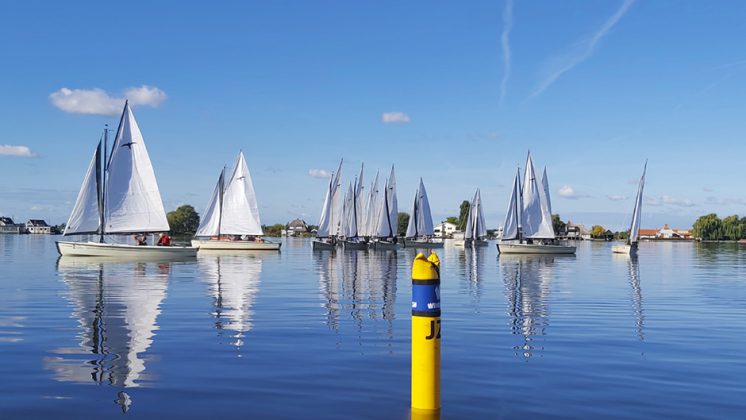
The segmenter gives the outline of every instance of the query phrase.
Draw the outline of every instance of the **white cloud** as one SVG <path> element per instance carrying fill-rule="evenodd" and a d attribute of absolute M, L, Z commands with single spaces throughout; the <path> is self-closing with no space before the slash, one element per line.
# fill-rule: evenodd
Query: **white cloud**
<path fill-rule="evenodd" d="M 714 188 L 708 187 L 704 187 L 701 189 L 705 192 L 714 192 Z"/>
<path fill-rule="evenodd" d="M 153 86 L 142 85 L 125 89 L 122 97 L 111 95 L 102 89 L 97 88 L 91 89 L 76 89 L 62 88 L 48 96 L 54 106 L 66 112 L 101 115 L 118 115 L 121 111 L 124 103 L 127 98 L 132 105 L 141 105 L 157 107 L 168 97 L 163 90 Z"/>
<path fill-rule="evenodd" d="M 719 198 L 711 196 L 706 198 L 706 203 L 716 205 L 746 205 L 746 199 L 740 198 Z"/>
<path fill-rule="evenodd" d="M 25 157 L 34 157 L 35 155 L 30 149 L 30 148 L 26 146 L 16 145 L 0 145 L 0 155 L 8 156 Z"/>
<path fill-rule="evenodd" d="M 660 201 L 664 204 L 680 207 L 692 207 L 696 205 L 690 200 L 686 199 L 680 199 L 672 197 L 667 195 L 662 195 Z"/>
<path fill-rule="evenodd" d="M 549 70 L 544 78 L 529 96 L 529 99 L 538 96 L 566 72 L 571 70 L 577 65 L 591 57 L 595 50 L 597 45 L 619 21 L 623 17 L 635 0 L 625 0 L 617 12 L 606 21 L 599 30 L 590 37 L 578 43 L 578 48 L 571 52 L 560 56 L 554 57 L 550 60 Z"/>
<path fill-rule="evenodd" d="M 586 197 L 588 196 L 584 194 L 580 194 L 574 190 L 574 188 L 568 185 L 563 185 L 558 191 L 559 196 L 569 199 L 577 199 Z"/>
<path fill-rule="evenodd" d="M 512 28 L 512 22 L 513 18 L 512 9 L 512 0 L 506 0 L 505 7 L 503 13 L 503 30 L 501 36 L 501 42 L 503 53 L 503 75 L 500 86 L 500 95 L 499 102 L 502 106 L 506 93 L 508 80 L 511 72 L 511 53 L 509 36 Z"/>
<path fill-rule="evenodd" d="M 606 195 L 607 198 L 612 201 L 620 201 L 627 200 L 628 197 L 623 195 Z"/>
<path fill-rule="evenodd" d="M 311 169 L 307 172 L 311 177 L 320 178 L 328 178 L 331 176 L 331 172 L 328 171 L 323 169 Z"/>
<path fill-rule="evenodd" d="M 406 113 L 402 112 L 384 112 L 382 115 L 382 123 L 408 123 L 412 120 Z"/>

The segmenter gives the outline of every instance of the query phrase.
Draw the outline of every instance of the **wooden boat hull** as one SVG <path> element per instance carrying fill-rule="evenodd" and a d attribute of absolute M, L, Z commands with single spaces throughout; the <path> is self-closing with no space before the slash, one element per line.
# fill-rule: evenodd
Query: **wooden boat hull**
<path fill-rule="evenodd" d="M 625 244 L 623 245 L 616 245 L 612 246 L 612 252 L 616 254 L 624 254 L 633 256 L 637 255 L 637 246 L 633 246 Z"/>
<path fill-rule="evenodd" d="M 497 245 L 498 252 L 501 254 L 575 254 L 576 250 L 576 246 L 560 245 L 527 244 L 513 243 L 515 244 L 507 243 L 502 243 L 498 242 Z"/>
<path fill-rule="evenodd" d="M 398 250 L 399 248 L 399 244 L 397 243 L 382 241 L 375 241 L 377 242 L 372 242 L 370 245 L 371 248 L 377 250 Z"/>
<path fill-rule="evenodd" d="M 191 243 L 193 247 L 205 250 L 256 250 L 279 251 L 282 244 L 271 242 L 236 241 L 210 240 L 205 240 L 193 239 Z"/>
<path fill-rule="evenodd" d="M 328 242 L 316 240 L 314 240 L 312 244 L 313 249 L 316 250 L 328 250 L 332 251 L 336 249 L 336 243 L 332 242 Z"/>
<path fill-rule="evenodd" d="M 445 244 L 441 241 L 436 242 L 426 241 L 421 241 L 405 239 L 404 244 L 404 248 L 442 248 Z"/>
<path fill-rule="evenodd" d="M 343 247 L 347 250 L 367 250 L 369 245 L 365 242 L 347 241 L 343 241 Z"/>
<path fill-rule="evenodd" d="M 185 258 L 196 257 L 198 249 L 193 247 L 175 246 L 140 246 L 121 244 L 115 244 L 88 242 L 56 241 L 56 245 L 59 253 L 63 256 L 94 257 L 106 257 L 127 258 L 155 260 L 162 258 Z"/>
<path fill-rule="evenodd" d="M 488 245 L 488 242 L 484 240 L 469 241 L 463 240 L 458 240 L 454 241 L 454 246 L 459 247 L 469 248 L 478 247 L 483 247 Z"/>

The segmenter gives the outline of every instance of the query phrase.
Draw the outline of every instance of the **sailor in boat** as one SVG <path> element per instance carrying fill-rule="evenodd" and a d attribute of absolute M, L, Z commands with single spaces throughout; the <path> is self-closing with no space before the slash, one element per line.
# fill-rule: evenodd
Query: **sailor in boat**
<path fill-rule="evenodd" d="M 171 246 L 171 237 L 167 234 L 169 233 L 160 233 L 159 235 L 159 239 L 157 243 L 157 246 Z"/>
<path fill-rule="evenodd" d="M 141 246 L 147 246 L 147 240 L 145 235 L 141 233 L 142 234 L 138 234 L 134 235 L 134 238 L 136 245 Z"/>

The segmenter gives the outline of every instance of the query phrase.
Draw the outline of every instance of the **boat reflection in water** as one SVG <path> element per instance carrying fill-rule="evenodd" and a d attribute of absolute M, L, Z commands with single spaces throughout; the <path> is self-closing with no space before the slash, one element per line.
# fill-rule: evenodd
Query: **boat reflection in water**
<path fill-rule="evenodd" d="M 91 257 L 60 257 L 57 266 L 58 272 L 67 287 L 65 296 L 73 307 L 72 317 L 78 321 L 78 347 L 56 349 L 51 352 L 55 355 L 44 358 L 44 367 L 53 372 L 53 377 L 59 381 L 69 382 L 107 384 L 120 388 L 131 388 L 146 385 L 150 378 L 146 372 L 146 353 L 150 347 L 158 329 L 157 319 L 161 311 L 160 306 L 164 299 L 173 262 L 125 262 L 112 259 Z M 120 390 L 115 401 L 126 412 L 132 402 L 126 392 Z"/>
<path fill-rule="evenodd" d="M 511 334 L 522 336 L 522 343 L 513 348 L 525 358 L 533 357 L 534 353 L 544 349 L 539 341 L 545 333 L 545 329 L 548 325 L 550 290 L 550 284 L 556 259 L 563 258 L 574 258 L 574 256 L 526 255 L 512 255 L 500 254 L 499 261 L 501 276 L 505 283 L 505 292 L 508 303 L 508 311 L 511 318 Z"/>
<path fill-rule="evenodd" d="M 395 311 L 397 268 L 397 252 L 350 251 L 321 254 L 314 254 L 316 267 L 319 273 L 319 287 L 323 302 L 322 306 L 326 309 L 326 322 L 329 328 L 338 333 L 343 322 L 352 319 L 358 332 L 362 332 L 364 319 L 387 321 L 386 335 L 393 339 L 393 321 L 395 317 Z M 343 314 L 349 314 L 351 319 L 342 319 Z"/>
<path fill-rule="evenodd" d="M 465 281 L 460 282 L 467 288 L 466 291 L 469 295 L 476 310 L 479 310 L 480 298 L 482 294 L 485 260 L 486 249 L 482 246 L 473 247 L 455 248 L 458 253 L 458 260 L 464 271 L 462 277 Z"/>
<path fill-rule="evenodd" d="M 262 266 L 262 257 L 259 251 L 247 251 L 237 252 L 213 250 L 200 250 L 198 266 L 202 277 L 208 284 L 209 292 L 213 299 L 215 326 L 221 338 L 226 338 L 231 345 L 240 348 L 244 343 L 244 337 L 252 328 L 253 307 L 259 288 Z"/>

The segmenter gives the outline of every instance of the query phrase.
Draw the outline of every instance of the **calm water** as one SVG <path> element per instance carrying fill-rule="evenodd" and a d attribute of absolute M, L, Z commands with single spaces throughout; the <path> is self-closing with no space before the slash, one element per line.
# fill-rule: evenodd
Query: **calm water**
<path fill-rule="evenodd" d="M 164 263 L 113 262 L 90 259 L 58 259 L 52 236 L 0 236 L 0 418 L 40 418 L 127 417 L 298 418 L 407 418 L 409 414 L 410 308 L 412 251 L 313 253 L 307 240 L 287 240 L 280 253 L 200 255 L 195 261 Z M 743 417 L 746 405 L 746 247 L 684 243 L 643 243 L 637 260 L 611 254 L 607 243 L 581 243 L 576 257 L 498 257 L 494 244 L 474 252 L 448 246 L 438 251 L 442 259 L 442 402 L 444 418 L 591 417 Z"/>

